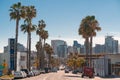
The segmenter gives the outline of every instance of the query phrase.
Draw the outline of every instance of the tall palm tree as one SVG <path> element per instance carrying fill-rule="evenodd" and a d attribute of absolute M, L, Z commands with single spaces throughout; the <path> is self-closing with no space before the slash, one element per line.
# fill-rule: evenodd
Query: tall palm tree
<path fill-rule="evenodd" d="M 43 31 L 43 32 L 41 36 L 41 37 L 43 40 L 43 44 L 42 53 L 44 54 L 43 56 L 45 59 L 45 54 L 46 56 L 45 51 L 45 42 L 48 37 L 48 31 L 44 30 Z M 43 66 L 45 67 L 45 63 Z M 45 62 L 45 60 L 42 61 Z"/>
<path fill-rule="evenodd" d="M 44 41 L 44 44 L 42 45 L 45 45 L 45 42 L 49 35 L 48 36 L 48 31 L 44 30 L 43 31 L 43 32 L 41 36 Z"/>
<path fill-rule="evenodd" d="M 21 28 L 25 28 L 27 33 L 28 33 L 28 46 L 27 44 L 28 48 L 28 65 L 27 66 L 30 71 L 30 68 L 31 64 L 29 63 L 31 63 L 30 59 L 31 53 L 31 32 L 36 30 L 35 27 L 37 25 L 32 25 L 32 20 L 35 16 L 36 18 L 36 10 L 34 6 L 26 6 L 24 7 L 25 13 L 25 18 L 24 23 Z"/>
<path fill-rule="evenodd" d="M 21 31 L 24 31 L 22 32 L 27 33 L 27 53 L 28 51 L 29 46 L 28 48 L 29 41 L 29 36 L 30 38 L 29 34 L 34 31 L 36 30 L 36 25 L 32 25 L 31 28 L 28 23 L 24 22 L 25 23 L 21 25 Z M 29 58 L 30 54 L 28 52 L 27 54 L 27 67 L 29 70 L 29 62 L 30 64 Z"/>
<path fill-rule="evenodd" d="M 88 66 L 88 61 L 89 47 L 89 43 L 90 29 L 91 29 L 87 22 L 87 21 L 85 17 L 81 22 L 78 32 L 80 36 L 81 34 L 84 39 L 85 37 L 85 41 L 86 53 L 86 60 Z"/>
<path fill-rule="evenodd" d="M 26 19 L 25 19 L 29 26 L 29 30 L 28 35 L 29 39 L 27 40 L 29 40 L 28 47 L 28 52 L 29 54 L 28 53 L 29 57 L 29 71 L 30 69 L 31 63 L 30 59 L 31 55 L 31 35 L 32 29 L 31 31 L 32 25 L 32 20 L 35 16 L 36 18 L 36 10 L 34 6 L 27 6 L 26 11 L 27 12 L 26 15 Z M 35 32 L 35 27 L 34 30 Z"/>
<path fill-rule="evenodd" d="M 92 55 L 92 39 L 93 39 L 93 36 L 96 36 L 96 31 L 100 31 L 102 29 L 99 27 L 99 24 L 98 21 L 95 19 L 95 16 L 86 16 L 82 21 L 79 29 L 79 34 L 82 34 L 83 38 L 86 38 L 86 34 L 88 39 L 87 39 L 87 41 L 86 41 L 87 43 L 86 44 L 87 46 L 86 47 L 90 47 L 88 48 L 89 51 L 88 52 L 90 52 L 90 59 L 89 59 L 89 62 L 90 62 L 89 66 L 91 67 L 91 55 Z M 90 42 L 89 42 L 89 38 L 90 38 Z M 87 50 L 86 50 L 86 53 L 87 53 Z M 87 41 L 88 41 L 88 42 Z M 86 49 L 87 49 L 87 48 Z"/>
<path fill-rule="evenodd" d="M 20 2 L 19 2 L 15 4 L 13 4 L 10 8 L 10 19 L 13 20 L 11 19 L 16 20 L 16 26 L 15 39 L 15 47 L 14 58 L 15 62 L 14 65 L 15 71 L 17 67 L 17 50 L 18 36 L 18 28 L 20 19 L 25 17 L 24 12 L 22 12 L 22 7 Z"/>
<path fill-rule="evenodd" d="M 89 16 L 89 25 L 91 28 L 90 43 L 90 56 L 92 55 L 92 49 L 93 37 L 96 36 L 96 31 L 100 31 L 101 29 L 101 27 L 99 27 L 99 23 L 98 22 L 95 18 L 95 16 Z M 90 68 L 92 65 L 92 61 L 91 56 L 90 59 Z"/>
<path fill-rule="evenodd" d="M 45 50 L 48 55 L 49 62 L 48 63 L 48 67 L 52 67 L 50 66 L 51 64 L 51 56 L 53 53 L 53 49 L 50 45 L 46 43 L 45 46 Z"/>
<path fill-rule="evenodd" d="M 37 67 L 38 71 L 40 68 L 40 53 L 39 55 L 40 50 L 40 46 L 39 43 L 40 45 L 39 41 L 38 41 L 35 46 L 37 51 L 37 63 L 38 61 Z"/>
<path fill-rule="evenodd" d="M 39 70 L 40 68 L 43 69 L 44 67 L 44 56 L 42 43 L 43 39 L 43 34 L 45 34 L 44 27 L 45 29 L 46 25 L 44 21 L 42 20 L 40 20 L 38 24 L 38 28 L 37 29 L 36 34 L 39 35 L 39 45 L 40 47 L 38 51 L 39 51 L 38 54 L 40 55 L 39 59 L 40 65 Z"/>

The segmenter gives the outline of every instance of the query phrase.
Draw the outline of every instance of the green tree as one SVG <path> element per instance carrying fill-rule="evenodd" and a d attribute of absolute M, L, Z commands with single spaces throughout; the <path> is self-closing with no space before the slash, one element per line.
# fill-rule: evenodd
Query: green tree
<path fill-rule="evenodd" d="M 15 71 L 17 67 L 17 50 L 18 36 L 18 28 L 20 19 L 25 17 L 24 12 L 22 12 L 22 7 L 20 2 L 19 2 L 15 4 L 14 4 L 11 6 L 9 12 L 10 10 L 10 14 L 8 15 L 10 15 L 10 19 L 13 20 L 11 19 L 16 20 L 16 24 L 15 37 L 15 50 L 14 54 L 15 66 Z"/>
<path fill-rule="evenodd" d="M 77 68 L 82 67 L 82 66 L 85 62 L 84 58 L 82 58 L 77 55 L 71 55 L 67 60 L 67 66 L 71 67 L 75 70 Z"/>
<path fill-rule="evenodd" d="M 51 58 L 51 63 L 50 61 L 52 68 L 55 67 L 59 67 L 60 63 L 58 58 L 52 57 Z"/>

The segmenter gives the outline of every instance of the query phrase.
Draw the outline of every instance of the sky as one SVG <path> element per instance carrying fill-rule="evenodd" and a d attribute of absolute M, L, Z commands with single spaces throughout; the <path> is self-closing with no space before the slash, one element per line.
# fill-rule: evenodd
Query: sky
<path fill-rule="evenodd" d="M 99 26 L 103 29 L 99 32 L 97 32 L 97 36 L 93 39 L 93 44 L 104 44 L 104 40 L 106 35 L 110 35 L 114 36 L 114 39 L 119 40 L 120 43 L 120 0 L 1 0 L 0 3 L 0 13 L 1 11 L 0 20 L 0 52 L 4 51 L 3 50 L 3 47 L 8 45 L 8 38 L 14 38 L 15 36 L 15 30 L 16 24 L 14 20 L 10 20 L 10 15 L 9 17 L 10 10 L 9 12 L 10 6 L 11 6 L 16 3 L 21 2 L 22 5 L 31 6 L 29 5 L 34 5 L 37 11 L 37 15 L 32 21 L 32 23 L 37 25 L 39 20 L 43 19 L 45 21 L 46 25 L 45 31 L 46 30 L 47 30 L 49 34 L 49 37 L 46 42 L 50 44 L 52 39 L 53 40 L 58 39 L 66 41 L 68 45 L 73 45 L 73 40 L 77 40 L 80 44 L 83 44 L 84 42 L 84 38 L 83 40 L 82 36 L 78 35 L 78 30 L 82 19 L 89 15 L 94 15 L 97 20 L 98 20 L 99 24 Z M 26 43 L 27 39 L 26 40 L 27 34 L 22 33 L 19 27 L 19 32 L 18 42 L 22 44 L 26 47 Z M 35 32 L 33 32 L 32 35 L 32 50 L 36 50 L 35 47 L 36 42 L 39 40 L 39 39 Z M 23 24 L 23 20 L 21 20 L 19 26 Z"/>

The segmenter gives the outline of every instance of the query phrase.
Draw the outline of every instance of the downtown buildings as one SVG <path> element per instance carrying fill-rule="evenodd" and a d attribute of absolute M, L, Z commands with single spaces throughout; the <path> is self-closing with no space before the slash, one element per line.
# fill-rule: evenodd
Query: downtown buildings
<path fill-rule="evenodd" d="M 105 39 L 105 44 L 101 45 L 102 44 L 96 44 L 96 45 L 93 49 L 93 55 L 96 56 L 98 55 L 101 56 L 96 58 L 98 59 L 94 59 L 92 63 L 95 65 L 93 65 L 94 67 L 97 75 L 97 71 L 100 76 L 111 75 L 114 71 L 117 75 L 120 71 L 118 64 L 120 60 L 120 56 L 118 52 L 118 41 L 116 40 L 111 36 L 106 36 Z M 75 40 L 74 39 L 73 44 L 72 46 L 68 46 L 66 42 L 67 41 L 61 40 L 52 40 L 51 43 L 51 45 L 54 51 L 54 55 L 51 55 L 59 59 L 61 64 L 64 64 L 65 62 L 65 60 L 70 53 L 78 53 L 80 55 L 86 56 L 84 55 L 86 55 L 85 46 L 80 44 Z M 14 48 L 13 49 L 14 42 L 14 38 L 12 38 L 8 40 L 8 46 L 4 47 L 4 53 L 2 54 L 0 54 L 0 63 L 1 65 L 4 59 L 5 59 L 8 64 L 8 67 L 11 69 L 13 69 L 13 65 L 15 64 L 12 64 L 14 60 L 13 56 Z M 18 68 L 17 69 L 19 70 L 23 68 L 24 69 L 28 68 L 26 66 L 27 61 L 27 57 L 26 53 L 27 55 L 26 49 L 23 45 L 19 44 L 17 45 L 19 45 L 18 49 L 17 62 L 18 60 L 17 64 Z M 36 52 L 32 52 L 31 57 L 31 64 L 32 68 L 36 69 L 35 65 L 36 61 L 35 63 L 37 57 Z"/>
<path fill-rule="evenodd" d="M 101 45 L 102 44 L 96 44 L 94 48 L 94 52 L 93 50 L 94 53 L 99 53 L 112 54 L 118 54 L 119 52 L 118 53 L 119 49 L 119 45 L 118 47 L 119 43 L 118 45 L 118 40 L 114 40 L 112 36 L 106 36 L 105 39 L 105 44 Z"/>
<path fill-rule="evenodd" d="M 58 58 L 59 57 L 63 58 L 67 56 L 67 45 L 65 41 L 61 40 L 51 40 L 51 45 L 53 49 L 54 53 L 54 56 L 55 54 Z"/>

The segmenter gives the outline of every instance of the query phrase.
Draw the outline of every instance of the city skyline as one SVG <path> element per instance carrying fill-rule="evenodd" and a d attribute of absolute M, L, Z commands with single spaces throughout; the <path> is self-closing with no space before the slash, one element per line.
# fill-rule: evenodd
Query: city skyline
<path fill-rule="evenodd" d="M 48 1 L 50 0 L 35 0 L 37 1 L 31 0 L 13 0 L 5 1 L 7 0 L 2 0 L 0 4 L 3 7 L 0 7 L 1 12 L 1 16 L 0 20 L 1 22 L 0 27 L 1 29 L 0 34 L 0 44 L 1 44 L 0 48 L 0 52 L 3 51 L 3 47 L 7 45 L 8 43 L 8 38 L 14 38 L 15 36 L 15 22 L 14 20 L 10 21 L 9 10 L 10 8 L 14 3 L 21 2 L 22 5 L 34 5 L 37 10 L 37 14 L 36 18 L 33 19 L 33 24 L 35 24 L 37 25 L 39 20 L 43 19 L 45 21 L 46 25 L 46 30 L 48 30 L 49 36 L 48 40 L 47 41 L 49 44 L 51 40 L 53 40 L 58 39 L 66 41 L 68 45 L 72 45 L 73 44 L 73 40 L 77 40 L 79 43 L 83 44 L 84 40 L 81 36 L 78 35 L 78 30 L 80 23 L 82 19 L 89 15 L 95 15 L 95 16 L 99 23 L 101 28 L 102 28 L 102 31 L 98 32 L 96 37 L 94 39 L 94 44 L 97 43 L 103 44 L 104 42 L 104 37 L 107 35 L 111 35 L 115 36 L 114 39 L 116 39 L 120 41 L 119 36 L 120 38 L 120 31 L 119 33 L 120 27 L 119 28 L 120 24 L 119 25 L 120 18 L 120 4 L 119 6 L 120 2 L 119 0 L 102 0 L 98 1 L 94 0 L 91 1 L 87 0 L 81 1 L 83 0 L 75 0 L 77 1 L 69 0 L 60 0 L 58 1 L 54 0 Z M 26 46 L 26 37 L 27 35 L 20 31 L 20 27 L 19 29 L 19 33 L 18 42 Z M 32 50 L 35 50 L 35 45 L 38 40 L 38 37 L 35 32 L 32 35 Z M 19 27 L 23 22 L 23 20 L 21 20 Z"/>

